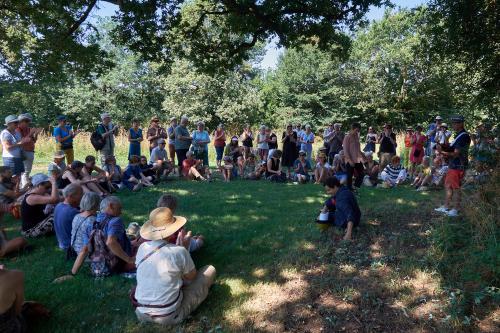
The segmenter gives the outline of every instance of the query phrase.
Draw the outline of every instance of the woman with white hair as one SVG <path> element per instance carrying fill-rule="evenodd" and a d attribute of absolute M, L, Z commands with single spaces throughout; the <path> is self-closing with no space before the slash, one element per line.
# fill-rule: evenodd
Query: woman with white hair
<path fill-rule="evenodd" d="M 198 169 L 201 165 L 202 161 L 194 158 L 193 153 L 192 151 L 188 151 L 186 155 L 186 158 L 183 162 L 182 169 L 182 173 L 185 178 L 189 180 L 193 180 L 198 179 L 203 181 L 207 180 L 207 179 L 203 177 L 203 176 Z"/>
<path fill-rule="evenodd" d="M 87 229 L 91 228 L 93 224 L 96 219 L 96 215 L 101 201 L 101 197 L 98 194 L 91 192 L 84 194 L 80 202 L 80 207 L 81 213 L 76 215 L 73 219 L 72 223 L 71 236 L 71 246 L 78 255 L 82 250 L 84 246 L 84 234 Z"/>
<path fill-rule="evenodd" d="M 210 142 L 210 138 L 209 134 L 205 129 L 205 122 L 201 121 L 197 123 L 197 130 L 193 131 L 191 136 L 192 138 L 192 146 L 195 157 L 195 159 L 203 161 L 203 167 L 209 167 L 208 152 L 208 145 Z"/>
<path fill-rule="evenodd" d="M 304 131 L 299 139 L 301 146 L 300 150 L 306 152 L 306 159 L 310 162 L 308 163 L 312 164 L 312 159 L 311 161 L 312 156 L 313 144 L 315 140 L 315 137 L 310 125 L 306 125 L 305 127 L 305 131 Z"/>

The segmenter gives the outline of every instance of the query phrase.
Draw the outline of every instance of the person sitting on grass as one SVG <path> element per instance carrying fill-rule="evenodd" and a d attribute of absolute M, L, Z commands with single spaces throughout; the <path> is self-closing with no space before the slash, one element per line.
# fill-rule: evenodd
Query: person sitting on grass
<path fill-rule="evenodd" d="M 328 218 L 329 223 L 338 227 L 346 230 L 343 240 L 351 240 L 353 228 L 359 225 L 361 217 L 361 213 L 355 196 L 346 185 L 342 185 L 338 179 L 334 177 L 329 177 L 324 184 L 326 193 L 332 196 L 326 201 L 321 213 L 329 213 Z M 332 209 L 335 213 L 331 213 Z"/>
<path fill-rule="evenodd" d="M 56 205 L 60 200 L 59 194 L 55 177 L 49 177 L 44 174 L 38 173 L 33 176 L 31 180 L 33 188 L 27 192 L 21 204 L 22 233 L 23 237 L 32 238 L 43 236 L 52 233 L 54 228 L 53 223 L 53 215 L 46 210 L 47 205 Z"/>
<path fill-rule="evenodd" d="M 59 248 L 65 250 L 69 248 L 71 244 L 71 240 L 72 222 L 74 218 L 79 212 L 79 206 L 83 193 L 81 186 L 74 184 L 69 184 L 63 191 L 64 201 L 60 203 L 55 207 L 54 214 L 54 228 Z"/>
<path fill-rule="evenodd" d="M 83 195 L 80 202 L 80 209 L 81 213 L 78 214 L 73 218 L 71 230 L 71 246 L 77 255 L 83 250 L 84 244 L 84 236 L 86 231 L 92 228 L 93 224 L 96 219 L 96 216 L 101 200 L 100 196 L 95 193 L 90 192 Z"/>
<path fill-rule="evenodd" d="M 310 180 L 310 176 L 309 173 L 311 169 L 311 164 L 310 166 L 309 160 L 306 159 L 307 154 L 305 151 L 301 150 L 300 152 L 299 150 L 299 157 L 294 163 L 294 181 L 296 181 L 302 184 L 304 184 Z"/>
<path fill-rule="evenodd" d="M 84 166 L 81 173 L 84 181 L 94 180 L 94 186 L 98 188 L 104 195 L 109 195 L 111 190 L 108 183 L 106 176 L 106 172 L 102 169 L 96 165 L 96 158 L 91 155 L 86 156 Z M 113 155 L 106 155 L 105 159 L 106 159 Z M 95 171 L 97 174 L 95 177 L 93 174 Z M 101 162 L 104 166 L 105 160 Z"/>
<path fill-rule="evenodd" d="M 401 160 L 399 156 L 392 156 L 391 163 L 387 165 L 381 173 L 380 177 L 383 182 L 381 187 L 388 188 L 396 187 L 405 181 L 407 176 L 406 170 L 402 167 L 400 162 Z"/>
<path fill-rule="evenodd" d="M 155 171 L 153 165 L 148 163 L 148 160 L 146 156 L 140 156 L 140 163 L 139 165 L 141 170 L 144 175 L 149 181 L 153 183 L 157 182 L 156 172 Z"/>
<path fill-rule="evenodd" d="M 68 167 L 62 176 L 62 180 L 69 183 L 74 184 L 80 185 L 85 193 L 94 192 L 98 194 L 103 197 L 107 195 L 105 191 L 100 187 L 99 187 L 97 183 L 97 179 L 89 178 L 90 177 L 84 178 L 82 171 L 83 167 L 84 169 L 84 164 L 79 161 L 73 161 Z"/>
<path fill-rule="evenodd" d="M 412 186 L 421 191 L 422 191 L 426 190 L 432 179 L 432 170 L 430 164 L 430 158 L 429 156 L 425 156 L 422 161 L 422 164 L 416 166 L 415 169 L 415 178 L 411 185 Z"/>
<path fill-rule="evenodd" d="M 139 165 L 140 160 L 139 157 L 134 155 L 129 158 L 129 164 L 123 173 L 123 177 L 122 181 L 123 185 L 134 192 L 139 191 L 145 186 L 154 186 L 143 174 Z"/>
<path fill-rule="evenodd" d="M 63 150 L 54 152 L 53 161 L 49 163 L 48 170 L 48 177 L 53 176 L 56 178 L 58 189 L 62 189 L 71 183 L 68 179 L 63 179 L 62 177 L 67 168 L 65 161 L 65 154 Z"/>
<path fill-rule="evenodd" d="M 167 326 L 180 323 L 206 299 L 209 289 L 215 280 L 216 271 L 213 266 L 206 266 L 197 271 L 189 253 L 186 249 L 189 245 L 189 239 L 184 239 L 183 246 L 168 243 L 169 238 L 186 224 L 186 218 L 179 216 L 174 216 L 171 210 L 167 208 L 157 208 L 150 213 L 149 220 L 141 228 L 140 233 L 141 237 L 151 240 L 140 245 L 136 258 L 137 276 L 137 285 L 135 290 L 132 294 L 132 300 L 138 320 L 142 322 L 156 323 Z"/>
<path fill-rule="evenodd" d="M 257 170 L 256 158 L 255 154 L 251 153 L 247 156 L 249 157 L 244 161 L 243 166 L 243 173 L 242 177 L 247 180 L 256 180 L 260 179 L 261 175 L 261 174 L 256 172 Z"/>
<path fill-rule="evenodd" d="M 182 166 L 182 173 L 186 180 L 200 180 L 205 181 L 207 180 L 200 172 L 198 168 L 202 167 L 202 162 L 203 161 L 194 159 L 194 154 L 191 150 L 186 153 L 186 159 L 183 161 Z"/>
<path fill-rule="evenodd" d="M 314 171 L 315 180 L 315 184 L 319 184 L 324 182 L 326 179 L 330 177 L 331 173 L 331 167 L 329 163 L 328 162 L 327 156 L 325 153 L 322 153 L 318 154 L 318 160 L 316 164 L 316 167 Z"/>
<path fill-rule="evenodd" d="M 338 154 L 336 154 L 333 160 L 333 167 L 332 165 L 333 176 L 338 179 L 341 183 L 342 184 L 346 184 L 347 182 L 347 165 L 345 160 L 345 156 L 343 150 L 340 150 Z"/>
<path fill-rule="evenodd" d="M 363 183 L 366 186 L 376 186 L 378 181 L 379 169 L 379 163 L 373 159 L 373 151 L 369 151 L 364 153 L 366 159 L 364 165 L 365 171 L 365 175 Z"/>
<path fill-rule="evenodd" d="M 122 188 L 123 188 L 122 180 L 123 174 L 121 167 L 116 163 L 116 158 L 113 156 L 107 156 L 103 169 L 105 172 L 107 181 L 111 190 L 111 192 L 115 192 Z"/>
<path fill-rule="evenodd" d="M 191 253 L 196 251 L 200 249 L 204 244 L 204 239 L 205 239 L 203 235 L 198 235 L 192 236 L 192 231 L 185 231 L 184 226 L 166 240 L 170 243 L 183 246 L 183 244 L 188 244 L 185 240 L 190 238 L 189 245 L 186 249 Z M 171 210 L 174 215 L 177 208 L 177 197 L 167 194 L 163 194 L 157 202 L 157 208 L 167 208 Z"/>
<path fill-rule="evenodd" d="M 223 161 L 222 172 L 224 181 L 229 183 L 232 178 L 236 178 L 238 174 L 237 172 L 237 168 L 234 167 L 233 159 L 229 156 L 224 156 Z"/>
<path fill-rule="evenodd" d="M 20 178 L 17 177 L 13 180 L 11 168 L 4 166 L 0 166 L 0 204 L 10 204 L 16 201 L 20 197 L 22 193 L 19 189 Z"/>
<path fill-rule="evenodd" d="M 275 150 L 273 154 L 269 157 L 267 161 L 266 176 L 267 179 L 274 182 L 285 182 L 287 177 L 286 178 L 286 174 L 282 172 L 281 161 L 282 154 L 281 150 Z"/>
<path fill-rule="evenodd" d="M 13 239 L 9 240 L 6 233 L 4 229 L 0 227 L 0 259 L 10 254 L 21 251 L 28 246 L 27 240 L 22 237 L 17 237 Z M 12 208 L 12 204 L 6 204 L 0 203 L 0 223 L 2 219 L 5 212 L 11 212 Z"/>
<path fill-rule="evenodd" d="M 123 273 L 135 271 L 135 258 L 133 255 L 134 250 L 130 241 L 127 236 L 125 226 L 121 217 L 122 209 L 121 201 L 116 196 L 108 196 L 101 201 L 100 206 L 100 212 L 97 216 L 95 223 L 92 225 L 88 224 L 85 232 L 83 236 L 83 247 L 74 263 L 71 273 L 73 275 L 77 274 L 87 255 L 93 256 L 89 251 L 89 243 L 92 231 L 96 227 L 103 228 L 103 232 L 106 239 L 106 246 L 110 253 L 118 259 L 118 264 L 114 267 L 107 267 L 113 273 Z"/>
<path fill-rule="evenodd" d="M 156 178 L 160 180 L 165 180 L 168 176 L 174 169 L 172 162 L 168 159 L 166 147 L 166 141 L 163 139 L 159 139 L 157 147 L 153 148 L 150 159 L 150 164 L 156 172 Z"/>
<path fill-rule="evenodd" d="M 440 156 L 438 156 L 434 159 L 433 166 L 431 186 L 437 188 L 442 188 L 444 185 L 444 181 L 446 174 L 448 170 L 448 165 L 445 164 L 443 158 Z"/>

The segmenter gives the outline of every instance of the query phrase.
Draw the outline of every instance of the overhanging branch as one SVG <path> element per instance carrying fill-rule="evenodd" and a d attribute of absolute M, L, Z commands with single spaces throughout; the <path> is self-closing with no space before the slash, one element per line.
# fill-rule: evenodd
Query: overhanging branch
<path fill-rule="evenodd" d="M 88 17 L 90 13 L 96 4 L 97 0 L 92 0 L 92 1 L 87 8 L 82 16 L 76 21 L 73 24 L 67 32 L 64 37 L 65 38 L 67 38 L 71 36 L 80 26 Z"/>

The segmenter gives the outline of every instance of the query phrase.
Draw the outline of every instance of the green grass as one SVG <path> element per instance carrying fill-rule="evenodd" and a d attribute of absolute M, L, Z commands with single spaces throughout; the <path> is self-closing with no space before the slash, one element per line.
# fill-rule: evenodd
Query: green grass
<path fill-rule="evenodd" d="M 218 272 L 218 278 L 207 299 L 188 321 L 173 330 L 193 332 L 236 332 L 262 331 L 262 323 L 274 328 L 267 331 L 280 331 L 286 329 L 304 331 L 308 318 L 299 320 L 305 314 L 294 315 L 295 311 L 311 304 L 323 310 L 313 313 L 325 329 L 339 328 L 349 321 L 344 312 L 335 307 L 315 304 L 325 295 L 344 304 L 350 304 L 365 329 L 376 329 L 376 325 L 365 321 L 364 316 L 371 316 L 371 311 L 390 310 L 390 304 L 400 302 L 411 311 L 419 305 L 414 302 L 419 294 L 407 283 L 421 274 L 432 274 L 425 256 L 431 226 L 429 201 L 435 199 L 437 194 L 416 192 L 406 187 L 390 190 L 362 188 L 360 195 L 360 204 L 364 213 L 362 224 L 355 236 L 354 243 L 332 242 L 335 232 L 320 234 L 313 221 L 326 197 L 321 187 L 312 185 L 275 184 L 263 181 L 256 182 L 246 181 L 203 183 L 180 181 L 170 181 L 163 185 L 137 193 L 123 192 L 120 196 L 124 204 L 124 218 L 126 222 L 144 222 L 160 194 L 169 193 L 178 196 L 180 203 L 177 213 L 188 218 L 188 228 L 207 237 L 207 245 L 199 252 L 192 256 L 197 266 L 213 264 Z M 137 324 L 127 293 L 133 282 L 119 276 L 97 280 L 91 277 L 87 267 L 75 279 L 59 284 L 51 283 L 54 279 L 69 272 L 72 263 L 64 261 L 65 254 L 57 248 L 55 237 L 29 241 L 36 247 L 32 253 L 0 261 L 8 267 L 20 269 L 26 273 L 26 297 L 46 304 L 52 311 L 53 317 L 37 327 L 42 332 L 98 331 L 103 332 L 153 332 L 158 328 Z M 410 320 L 401 314 L 401 323 L 388 329 L 433 325 L 426 321 Z M 19 221 L 6 220 L 7 229 L 11 237 L 18 233 Z"/>

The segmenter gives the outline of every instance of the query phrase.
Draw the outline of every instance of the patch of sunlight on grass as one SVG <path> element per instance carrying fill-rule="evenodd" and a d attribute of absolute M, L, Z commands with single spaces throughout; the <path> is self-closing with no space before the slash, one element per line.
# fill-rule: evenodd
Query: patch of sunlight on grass
<path fill-rule="evenodd" d="M 396 203 L 400 204 L 404 204 L 405 202 L 403 199 L 399 198 L 397 200 L 396 198 Z"/>
<path fill-rule="evenodd" d="M 186 190 L 182 189 L 168 189 L 169 193 L 173 193 L 178 195 L 181 196 L 186 196 L 191 194 L 191 191 Z M 157 187 L 158 191 L 163 192 L 164 190 L 163 188 Z"/>
<path fill-rule="evenodd" d="M 306 242 L 308 241 L 304 242 L 303 242 L 301 247 L 303 248 L 301 249 L 308 250 L 314 250 L 316 249 L 316 245 L 311 242 Z"/>
<path fill-rule="evenodd" d="M 301 275 L 299 277 L 300 280 L 302 278 L 302 274 L 299 274 L 295 268 L 285 268 L 287 269 L 282 269 L 281 273 L 280 271 L 280 276 L 285 279 L 289 280 L 295 278 L 297 278 L 297 275 Z"/>
<path fill-rule="evenodd" d="M 221 282 L 229 286 L 230 290 L 231 296 L 237 296 L 241 295 L 247 291 L 248 287 L 244 282 L 242 279 L 236 278 L 226 278 Z"/>
<path fill-rule="evenodd" d="M 252 275 L 253 276 L 257 278 L 263 278 L 267 275 L 268 271 L 267 269 L 261 268 L 257 268 L 253 270 Z"/>
<path fill-rule="evenodd" d="M 339 267 L 342 272 L 346 274 L 352 274 L 356 272 L 357 272 L 357 270 L 355 266 L 350 264 L 343 264 Z"/>

